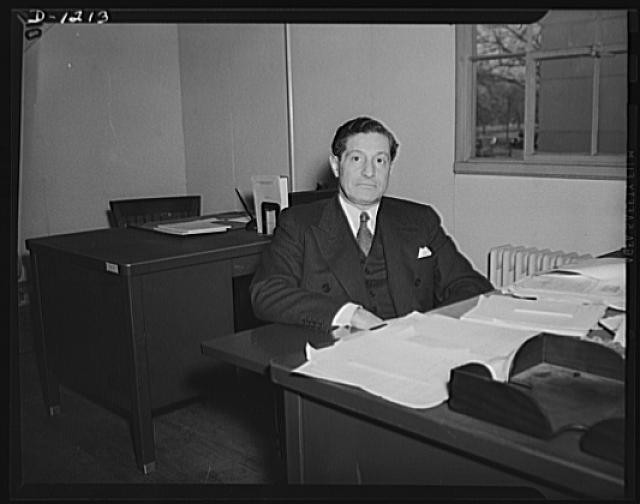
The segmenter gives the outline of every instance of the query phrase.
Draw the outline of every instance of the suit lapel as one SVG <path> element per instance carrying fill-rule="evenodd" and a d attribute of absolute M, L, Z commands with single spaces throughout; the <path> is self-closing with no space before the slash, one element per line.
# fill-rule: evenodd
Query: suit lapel
<path fill-rule="evenodd" d="M 416 256 L 417 252 L 416 241 L 419 232 L 418 228 L 410 223 L 404 222 L 403 216 L 387 199 L 383 198 L 378 213 L 378 230 L 381 234 L 387 268 L 389 289 L 397 313 L 408 313 L 414 309 L 413 298 L 413 284 L 415 280 L 417 263 Z"/>
<path fill-rule="evenodd" d="M 354 240 L 347 220 L 336 196 L 328 202 L 317 226 L 312 226 L 312 232 L 315 236 L 319 251 L 321 255 L 351 300 L 358 303 L 364 302 L 367 298 L 366 290 L 360 274 L 353 274 L 361 268 L 359 253 Z"/>

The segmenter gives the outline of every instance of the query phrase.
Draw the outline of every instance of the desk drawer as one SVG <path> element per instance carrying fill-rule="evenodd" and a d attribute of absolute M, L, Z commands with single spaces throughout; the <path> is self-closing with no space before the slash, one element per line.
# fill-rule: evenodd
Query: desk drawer
<path fill-rule="evenodd" d="M 254 254 L 252 255 L 237 257 L 232 259 L 232 277 L 242 276 L 254 273 L 259 263 L 262 254 Z"/>

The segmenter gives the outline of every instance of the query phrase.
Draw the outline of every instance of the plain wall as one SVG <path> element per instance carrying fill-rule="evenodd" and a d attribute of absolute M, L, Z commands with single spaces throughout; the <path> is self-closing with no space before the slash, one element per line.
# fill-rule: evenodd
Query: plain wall
<path fill-rule="evenodd" d="M 235 193 L 236 186 L 252 206 L 251 174 L 289 175 L 284 25 L 280 24 L 185 24 L 178 26 L 182 108 L 186 164 L 186 184 L 188 193 L 202 195 L 202 212 L 207 213 L 228 210 L 242 210 L 242 205 Z"/>
<path fill-rule="evenodd" d="M 401 145 L 388 193 L 433 205 L 442 217 L 444 226 L 479 270 L 486 271 L 486 256 L 490 247 L 508 243 L 598 254 L 624 246 L 625 181 L 616 181 L 465 175 L 453 175 L 454 148 L 455 76 L 454 26 L 448 25 L 290 25 L 289 35 L 294 165 L 288 167 L 287 76 L 284 25 L 166 25 L 54 26 L 25 50 L 23 138 L 21 186 L 20 244 L 28 237 L 106 227 L 105 209 L 109 198 L 191 192 L 204 194 L 204 209 L 214 211 L 239 207 L 231 189 L 237 184 L 246 194 L 251 173 L 292 173 L 296 189 L 310 189 L 326 175 L 330 141 L 337 125 L 355 115 L 371 114 L 385 122 L 396 134 Z"/>
<path fill-rule="evenodd" d="M 22 154 L 19 186 L 21 195 L 18 235 L 20 250 L 25 251 L 25 238 L 107 227 L 108 200 L 117 198 L 134 197 L 141 194 L 155 196 L 185 193 L 186 185 L 176 25 L 77 25 L 51 25 L 41 38 L 25 46 L 23 68 Z"/>
<path fill-rule="evenodd" d="M 487 273 L 487 254 L 491 247 L 508 244 L 590 254 L 594 256 L 625 247 L 625 196 L 626 186 L 623 181 L 516 177 L 477 175 L 457 175 L 455 181 L 455 237 L 459 245 L 481 272 Z"/>

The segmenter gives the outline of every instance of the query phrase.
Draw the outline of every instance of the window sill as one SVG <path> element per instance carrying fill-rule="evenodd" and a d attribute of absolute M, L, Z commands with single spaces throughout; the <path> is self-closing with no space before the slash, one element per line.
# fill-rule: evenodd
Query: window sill
<path fill-rule="evenodd" d="M 628 179 L 625 164 L 604 166 L 600 165 L 580 165 L 525 163 L 517 160 L 481 159 L 477 158 L 466 161 L 455 161 L 454 166 L 454 174 L 461 174 L 515 176 L 564 178 L 577 179 L 623 180 Z"/>

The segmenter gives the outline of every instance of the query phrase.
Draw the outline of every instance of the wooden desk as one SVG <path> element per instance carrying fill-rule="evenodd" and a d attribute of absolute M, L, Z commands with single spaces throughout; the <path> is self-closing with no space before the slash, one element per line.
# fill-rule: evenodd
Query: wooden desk
<path fill-rule="evenodd" d="M 448 495 L 443 489 L 458 487 L 478 487 L 481 496 L 499 495 L 503 497 L 528 497 L 571 498 L 592 497 L 608 499 L 624 496 L 624 467 L 579 451 L 579 432 L 565 432 L 549 442 L 454 412 L 445 404 L 426 410 L 416 410 L 391 403 L 353 387 L 293 374 L 292 370 L 304 361 L 304 346 L 307 341 L 324 344 L 331 340 L 328 334 L 275 324 L 207 341 L 202 345 L 204 353 L 260 373 L 270 372 L 272 380 L 284 389 L 284 412 L 286 423 L 286 446 L 288 483 L 325 484 L 391 484 L 426 485 L 424 497 Z M 464 313 L 476 300 L 468 300 L 439 310 L 454 316 Z"/>
<path fill-rule="evenodd" d="M 209 356 L 237 366 L 244 369 L 269 377 L 270 373 L 271 362 L 274 358 L 293 354 L 304 358 L 305 344 L 310 343 L 316 347 L 328 346 L 334 341 L 329 333 L 291 325 L 271 324 L 244 331 L 213 338 L 202 343 L 202 353 Z"/>
<path fill-rule="evenodd" d="M 34 345 L 40 362 L 44 399 L 51 415 L 60 409 L 59 383 L 64 384 L 130 417 L 137 465 L 146 473 L 155 467 L 155 451 L 152 415 L 157 410 L 198 395 L 206 385 L 211 362 L 201 355 L 200 342 L 215 335 L 227 334 L 242 328 L 243 317 L 251 316 L 247 286 L 262 251 L 271 239 L 246 230 L 235 230 L 224 233 L 183 237 L 130 228 L 98 230 L 26 240 L 32 263 L 33 289 Z"/>
<path fill-rule="evenodd" d="M 624 471 L 622 467 L 582 452 L 578 449 L 579 433 L 567 432 L 550 441 L 546 441 L 453 412 L 446 404 L 427 410 L 414 410 L 388 402 L 355 388 L 291 374 L 301 360 L 281 358 L 271 365 L 272 380 L 284 388 L 288 481 L 292 483 L 323 484 L 403 484 L 408 485 L 502 487 L 514 489 L 512 494 L 505 490 L 504 497 L 532 497 L 530 493 L 519 493 L 524 489 L 533 489 L 546 498 L 562 499 L 592 497 L 604 499 L 622 498 L 624 494 Z"/>

